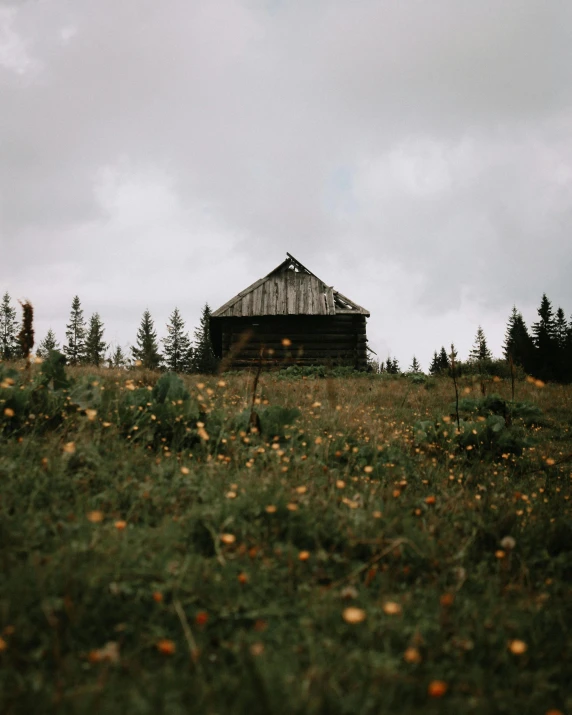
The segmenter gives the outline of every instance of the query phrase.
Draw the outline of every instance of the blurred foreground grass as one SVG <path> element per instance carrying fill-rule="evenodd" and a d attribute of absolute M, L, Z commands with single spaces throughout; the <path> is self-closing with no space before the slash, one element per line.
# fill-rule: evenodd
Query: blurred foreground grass
<path fill-rule="evenodd" d="M 410 379 L 375 375 L 325 379 L 286 378 L 263 373 L 256 398 L 261 432 L 248 432 L 252 375 L 177 378 L 144 372 L 68 370 L 69 386 L 43 379 L 38 365 L 30 373 L 0 364 L 0 711 L 4 713 L 381 713 L 565 713 L 572 708 L 570 685 L 572 606 L 572 434 L 572 386 L 517 384 L 520 412 L 509 402 L 510 386 L 500 381 L 492 387 L 512 412 L 509 419 L 483 400 L 470 382 L 462 382 L 462 435 L 457 435 L 451 381 L 442 379 L 416 384 Z"/>

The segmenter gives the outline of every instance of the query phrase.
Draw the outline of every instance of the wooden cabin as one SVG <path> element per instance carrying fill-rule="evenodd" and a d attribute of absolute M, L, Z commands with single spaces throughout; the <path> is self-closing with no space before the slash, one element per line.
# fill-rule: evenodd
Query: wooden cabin
<path fill-rule="evenodd" d="M 215 354 L 222 359 L 227 369 L 254 367 L 261 363 L 266 367 L 284 367 L 290 365 L 310 365 L 349 366 L 362 370 L 367 368 L 366 318 L 370 315 L 368 311 L 326 284 L 291 255 L 287 253 L 287 258 L 266 276 L 255 282 L 212 313 L 211 320 L 211 336 Z"/>

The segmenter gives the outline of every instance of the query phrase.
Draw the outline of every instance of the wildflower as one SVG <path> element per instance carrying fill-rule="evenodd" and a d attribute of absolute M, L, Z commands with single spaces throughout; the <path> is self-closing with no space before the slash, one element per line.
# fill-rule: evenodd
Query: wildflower
<path fill-rule="evenodd" d="M 395 602 L 389 601 L 383 604 L 383 609 L 384 613 L 388 615 L 399 615 L 402 613 L 402 609 L 401 605 Z"/>
<path fill-rule="evenodd" d="M 336 487 L 339 489 L 343 489 L 346 485 L 345 481 L 338 479 L 336 482 Z"/>
<path fill-rule="evenodd" d="M 1 637 L 0 638 L 0 652 L 2 652 L 6 650 L 8 646 L 8 645 L 5 639 Z"/>
<path fill-rule="evenodd" d="M 286 338 L 285 338 L 283 339 L 282 340 L 282 344 L 284 347 L 288 347 L 291 346 L 292 343 L 290 339 Z"/>
<path fill-rule="evenodd" d="M 125 529 L 128 523 L 124 520 L 118 520 L 114 522 L 114 524 L 115 528 L 119 531 L 121 531 Z"/>
<path fill-rule="evenodd" d="M 448 689 L 448 685 L 444 681 L 438 680 L 434 680 L 429 683 L 428 690 L 428 694 L 432 697 L 442 697 L 446 693 Z"/>
<path fill-rule="evenodd" d="M 432 495 L 427 497 L 426 496 L 425 503 L 428 505 L 434 505 L 436 502 L 436 497 Z"/>
<path fill-rule="evenodd" d="M 87 519 L 92 523 L 99 523 L 103 521 L 104 517 L 104 516 L 103 512 L 98 510 L 94 510 L 87 513 Z"/>
<path fill-rule="evenodd" d="M 507 553 L 503 550 L 500 549 L 495 551 L 495 556 L 497 559 L 501 559 L 505 558 L 506 554 Z"/>
<path fill-rule="evenodd" d="M 264 652 L 264 644 L 261 642 L 254 642 L 250 647 L 250 653 L 255 657 L 262 655 Z"/>
<path fill-rule="evenodd" d="M 454 601 L 454 595 L 450 593 L 445 593 L 441 595 L 440 600 L 440 605 L 443 607 L 451 607 Z"/>
<path fill-rule="evenodd" d="M 74 454 L 76 450 L 75 443 L 73 442 L 67 442 L 63 447 L 63 452 L 67 454 Z"/>
<path fill-rule="evenodd" d="M 244 585 L 244 584 L 248 583 L 249 579 L 248 575 L 246 573 L 242 572 L 240 573 L 239 573 L 237 578 L 240 584 Z"/>
<path fill-rule="evenodd" d="M 176 644 L 172 640 L 168 639 L 160 639 L 156 645 L 157 649 L 161 654 L 166 655 L 173 655 L 176 651 Z"/>
<path fill-rule="evenodd" d="M 404 653 L 404 659 L 407 663 L 411 663 L 416 664 L 421 662 L 422 658 L 420 653 L 418 649 L 414 647 L 408 647 Z"/>
<path fill-rule="evenodd" d="M 164 597 L 162 593 L 158 591 L 154 591 L 152 595 L 153 600 L 157 603 L 161 603 L 164 599 Z"/>
<path fill-rule="evenodd" d="M 198 611 L 195 617 L 195 622 L 199 627 L 203 627 L 207 623 L 209 619 L 209 614 L 205 611 Z"/>
<path fill-rule="evenodd" d="M 300 561 L 305 561 L 309 559 L 310 557 L 310 553 L 311 552 L 303 550 L 305 551 L 300 551 L 298 557 Z"/>
<path fill-rule="evenodd" d="M 14 417 L 15 413 L 13 409 L 8 407 L 4 409 L 4 415 L 9 418 Z"/>
<path fill-rule="evenodd" d="M 509 551 L 515 548 L 516 544 L 516 542 L 514 538 L 510 536 L 506 536 L 501 540 L 500 545 L 505 550 Z"/>
<path fill-rule="evenodd" d="M 229 545 L 235 543 L 236 539 L 236 535 L 229 533 L 222 533 L 220 537 L 222 543 Z"/>
<path fill-rule="evenodd" d="M 96 416 L 97 416 L 97 410 L 93 409 L 86 409 L 85 412 L 86 416 L 89 421 L 94 421 Z"/>
<path fill-rule="evenodd" d="M 302 494 L 306 493 L 307 489 L 307 487 L 305 486 L 299 486 L 297 487 L 296 488 L 296 492 L 300 494 Z"/>
<path fill-rule="evenodd" d="M 374 468 L 373 467 L 368 465 L 364 467 L 364 472 L 368 474 L 371 474 L 374 470 Z"/>
<path fill-rule="evenodd" d="M 188 475 L 190 472 L 189 468 L 185 466 L 182 466 L 180 469 L 181 474 L 186 475 Z"/>
<path fill-rule="evenodd" d="M 237 497 L 237 492 L 232 490 L 226 492 L 225 497 L 229 499 L 233 499 Z"/>
<path fill-rule="evenodd" d="M 270 514 L 274 513 L 277 511 L 277 507 L 274 505 L 269 505 L 265 507 L 265 511 Z"/>
<path fill-rule="evenodd" d="M 342 613 L 342 617 L 345 622 L 349 624 L 357 624 L 363 622 L 367 616 L 366 611 L 360 608 L 354 607 L 349 607 L 344 609 Z"/>
<path fill-rule="evenodd" d="M 105 662 L 116 663 L 119 661 L 119 647 L 118 642 L 110 641 L 101 648 L 90 651 L 88 658 L 91 663 Z"/>
<path fill-rule="evenodd" d="M 515 655 L 521 655 L 525 653 L 528 648 L 527 644 L 523 641 L 518 639 L 513 640 L 509 641 L 508 647 L 511 652 Z"/>

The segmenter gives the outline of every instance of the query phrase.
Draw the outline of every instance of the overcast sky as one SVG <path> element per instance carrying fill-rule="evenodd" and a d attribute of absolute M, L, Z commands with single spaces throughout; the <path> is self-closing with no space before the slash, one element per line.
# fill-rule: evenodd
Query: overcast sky
<path fill-rule="evenodd" d="M 572 314 L 572 1 L 566 0 L 129 0 L 0 0 L 0 291 L 34 302 L 38 338 L 51 326 L 62 340 L 73 295 L 79 295 L 87 317 L 99 310 L 110 343 L 132 344 L 143 310 L 149 307 L 161 335 L 171 310 L 177 305 L 192 329 L 206 300 L 214 309 L 280 263 L 288 250 L 322 279 L 371 311 L 368 329 L 371 346 L 382 359 L 390 352 L 407 368 L 414 352 L 426 369 L 434 349 L 454 341 L 465 358 L 480 322 L 495 353 L 500 354 L 505 324 L 514 302 L 530 324 L 543 293 Z"/>

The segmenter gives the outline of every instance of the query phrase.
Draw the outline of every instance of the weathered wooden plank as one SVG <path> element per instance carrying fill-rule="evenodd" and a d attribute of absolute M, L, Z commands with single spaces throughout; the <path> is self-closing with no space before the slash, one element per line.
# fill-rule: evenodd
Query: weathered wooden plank
<path fill-rule="evenodd" d="M 295 315 L 296 311 L 296 276 L 294 271 L 287 271 L 287 313 L 290 315 Z"/>

